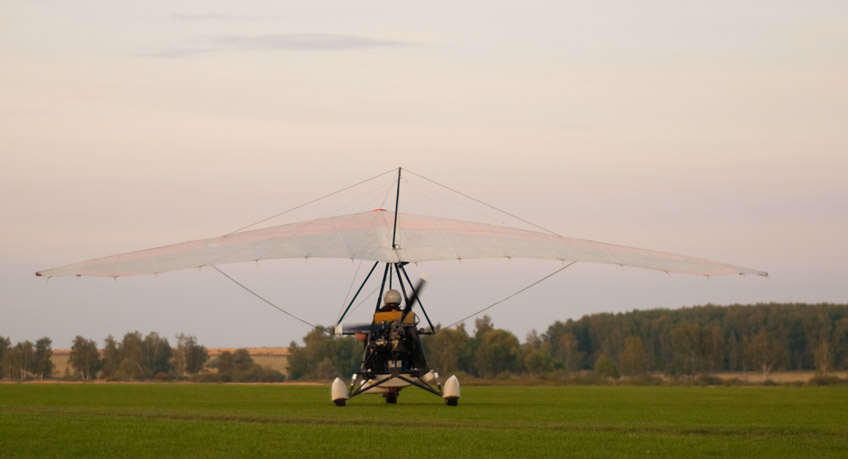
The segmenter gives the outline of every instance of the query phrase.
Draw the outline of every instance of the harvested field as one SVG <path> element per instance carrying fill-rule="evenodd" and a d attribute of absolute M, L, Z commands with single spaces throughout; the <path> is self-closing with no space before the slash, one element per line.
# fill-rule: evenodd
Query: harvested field
<path fill-rule="evenodd" d="M 290 350 L 286 347 L 252 347 L 246 348 L 256 363 L 281 372 L 287 376 L 287 361 Z M 53 373 L 54 377 L 60 378 L 65 376 L 69 366 L 68 362 L 70 353 L 69 349 L 54 350 L 52 358 L 55 368 Z M 210 359 L 218 356 L 221 352 L 226 351 L 232 352 L 239 348 L 208 348 Z"/>

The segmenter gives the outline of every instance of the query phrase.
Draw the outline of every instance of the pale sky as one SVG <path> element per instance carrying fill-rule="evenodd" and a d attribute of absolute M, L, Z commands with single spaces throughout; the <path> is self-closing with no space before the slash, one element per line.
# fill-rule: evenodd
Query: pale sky
<path fill-rule="evenodd" d="M 33 272 L 86 259 L 194 239 L 217 236 L 400 165 L 563 235 L 709 258 L 770 272 L 771 278 L 705 278 L 580 263 L 489 313 L 495 324 L 519 335 L 583 314 L 662 307 L 765 302 L 848 302 L 848 185 L 848 4 L 842 1 L 598 2 L 421 2 L 149 1 L 145 2 L 3 0 L 0 9 L 0 334 L 15 341 L 51 336 L 55 348 L 67 348 L 76 334 L 97 340 L 135 330 L 194 335 L 206 346 L 284 346 L 309 330 L 262 303 L 209 269 L 127 279 L 37 279 Z M 448 324 L 507 295 L 559 267 L 555 262 L 498 261 L 420 265 L 432 281 L 424 300 L 433 321 Z M 357 266 L 349 261 L 290 261 L 226 268 L 272 300 L 311 322 L 334 323 Z"/>

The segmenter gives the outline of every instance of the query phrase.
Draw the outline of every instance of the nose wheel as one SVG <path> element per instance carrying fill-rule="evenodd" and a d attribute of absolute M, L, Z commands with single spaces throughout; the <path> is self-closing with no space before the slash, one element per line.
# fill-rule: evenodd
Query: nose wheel
<path fill-rule="evenodd" d="M 385 402 L 388 404 L 397 404 L 398 391 L 393 389 L 388 392 L 384 394 Z"/>

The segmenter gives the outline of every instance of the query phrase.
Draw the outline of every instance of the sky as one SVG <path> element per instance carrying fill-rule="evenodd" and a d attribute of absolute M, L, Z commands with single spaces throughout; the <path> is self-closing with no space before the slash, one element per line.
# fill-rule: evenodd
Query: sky
<path fill-rule="evenodd" d="M 848 6 L 842 1 L 594 2 L 529 1 L 505 2 L 187 1 L 108 2 L 104 1 L 4 0 L 0 7 L 0 334 L 15 342 L 49 336 L 55 348 L 68 348 L 77 334 L 98 341 L 132 331 L 195 335 L 206 346 L 286 346 L 310 330 L 208 269 L 132 278 L 36 278 L 33 272 L 92 258 L 223 234 L 400 166 L 562 235 L 704 257 L 770 272 L 770 278 L 685 276 L 580 263 L 486 312 L 496 325 L 519 335 L 591 313 L 732 303 L 848 301 L 848 190 L 844 178 L 848 165 Z M 349 260 L 287 260 L 226 267 L 226 271 L 281 307 L 313 323 L 332 324 L 362 268 Z M 557 262 L 493 260 L 422 264 L 412 270 L 431 279 L 423 300 L 433 321 L 445 325 L 492 304 L 557 269 Z M 374 189 L 353 188 L 334 210 L 362 211 L 393 186 L 391 173 L 375 181 Z M 428 201 L 432 210 L 439 198 L 456 205 L 459 218 L 501 218 L 444 192 Z M 402 180 L 401 211 L 420 211 L 406 195 L 426 194 L 429 184 Z M 292 212 L 273 221 L 281 224 L 305 216 Z M 353 319 L 367 320 L 367 306 Z"/>

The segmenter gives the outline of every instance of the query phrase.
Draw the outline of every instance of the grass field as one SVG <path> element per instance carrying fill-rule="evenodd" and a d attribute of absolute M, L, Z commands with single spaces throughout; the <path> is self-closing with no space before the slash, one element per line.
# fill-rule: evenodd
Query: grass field
<path fill-rule="evenodd" d="M 848 448 L 848 388 L 778 387 L 466 387 L 459 407 L 446 407 L 439 398 L 421 391 L 405 390 L 396 405 L 385 405 L 380 396 L 362 396 L 351 400 L 345 408 L 330 404 L 327 386 L 159 384 L 0 384 L 0 457 L 168 457 L 187 456 L 394 457 L 444 456 L 449 457 L 684 457 L 844 457 Z"/>

